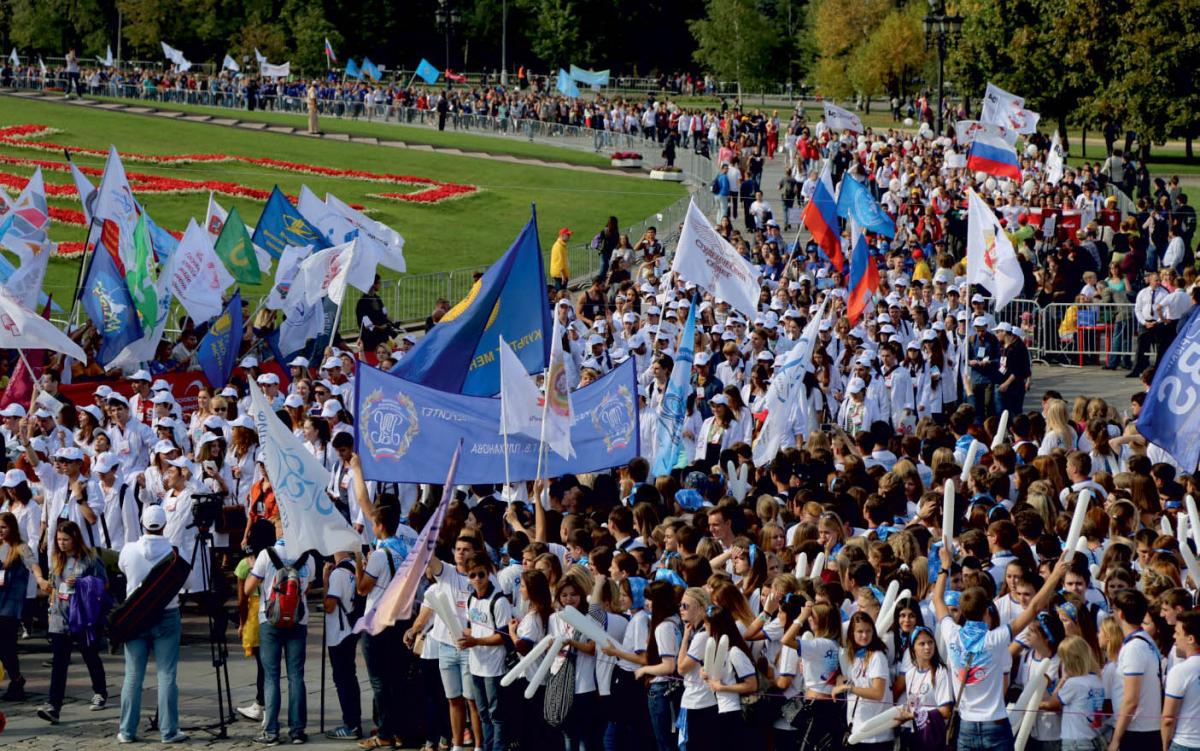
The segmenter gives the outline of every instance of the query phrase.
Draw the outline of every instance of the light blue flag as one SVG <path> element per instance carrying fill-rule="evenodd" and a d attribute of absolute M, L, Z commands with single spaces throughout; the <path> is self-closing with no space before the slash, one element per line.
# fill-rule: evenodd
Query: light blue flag
<path fill-rule="evenodd" d="M 151 239 L 151 243 L 157 260 L 165 263 L 179 244 L 179 239 L 157 225 L 146 211 L 142 211 L 146 221 L 146 226 Z"/>
<path fill-rule="evenodd" d="M 865 230 L 891 238 L 895 238 L 895 222 L 872 196 L 865 185 L 847 174 L 840 182 L 837 204 L 837 213 L 839 217 L 852 218 Z"/>
<path fill-rule="evenodd" d="M 119 271 L 111 254 L 104 247 L 99 247 L 92 255 L 88 273 L 81 290 L 82 305 L 103 340 L 97 358 L 102 365 L 109 365 L 126 346 L 142 338 L 143 332 L 130 294 L 125 281 Z"/>
<path fill-rule="evenodd" d="M 431 85 L 437 82 L 441 74 L 439 70 L 425 59 L 423 57 L 415 70 L 415 75 Z"/>
<path fill-rule="evenodd" d="M 360 79 L 362 74 L 360 68 L 353 58 L 349 58 L 345 68 L 345 77 L 348 78 Z"/>
<path fill-rule="evenodd" d="M 594 71 L 586 70 L 572 64 L 570 67 L 570 77 L 577 82 L 592 86 L 607 86 L 610 81 L 610 70 Z"/>
<path fill-rule="evenodd" d="M 361 418 L 354 435 L 366 479 L 393 482 L 444 483 L 460 439 L 464 460 L 458 467 L 456 479 L 459 484 L 484 484 L 505 482 L 504 443 L 499 431 L 501 399 L 449 393 L 405 380 L 360 363 L 355 381 L 356 414 Z M 640 454 L 636 372 L 631 358 L 593 383 L 570 394 L 575 417 L 571 427 L 571 444 L 576 454 L 568 461 L 553 451 L 544 452 L 540 475 L 550 477 L 571 473 L 591 473 L 626 465 Z M 508 436 L 509 478 L 517 483 L 537 478 L 539 440 L 519 435 Z"/>
<path fill-rule="evenodd" d="M 551 325 L 550 307 L 545 303 L 545 277 L 535 214 L 504 255 L 488 269 L 463 300 L 451 309 L 400 361 L 392 372 L 405 379 L 447 392 L 491 397 L 500 391 L 499 342 L 501 335 L 514 349 L 529 374 L 538 374 L 545 369 L 549 358 Z"/>
<path fill-rule="evenodd" d="M 379 68 L 368 58 L 364 58 L 361 68 L 362 73 L 377 81 L 381 79 L 381 73 Z"/>
<path fill-rule="evenodd" d="M 682 339 L 663 398 L 660 403 L 657 419 L 656 453 L 652 473 L 653 477 L 669 475 L 679 462 L 683 446 L 682 434 L 688 396 L 691 389 L 691 377 L 694 358 L 695 314 L 699 304 L 689 306 L 688 316 L 682 335 Z"/>
<path fill-rule="evenodd" d="M 242 304 L 239 290 L 233 295 L 222 314 L 213 321 L 204 337 L 199 344 L 196 353 L 197 360 L 212 387 L 219 389 L 226 385 L 237 361 L 243 333 Z"/>
<path fill-rule="evenodd" d="M 580 93 L 577 86 L 570 76 L 565 70 L 560 68 L 557 79 L 557 88 L 559 92 L 568 97 L 575 98 L 579 97 Z"/>
<path fill-rule="evenodd" d="M 7 282 L 16 269 L 4 255 L 0 252 L 0 284 Z M 64 310 L 56 303 L 43 291 L 39 293 L 39 309 L 43 309 L 48 302 L 51 306 L 52 311 L 60 313 Z"/>
<path fill-rule="evenodd" d="M 1190 317 L 1181 322 L 1176 338 L 1156 368 L 1154 378 L 1137 422 L 1138 431 L 1146 438 L 1169 453 L 1186 473 L 1193 471 L 1200 460 L 1200 317 L 1194 309 Z"/>
<path fill-rule="evenodd" d="M 287 246 L 311 246 L 315 252 L 332 246 L 324 234 L 309 222 L 288 200 L 276 185 L 256 225 L 252 240 L 253 244 L 265 249 L 274 259 L 278 260 Z"/>

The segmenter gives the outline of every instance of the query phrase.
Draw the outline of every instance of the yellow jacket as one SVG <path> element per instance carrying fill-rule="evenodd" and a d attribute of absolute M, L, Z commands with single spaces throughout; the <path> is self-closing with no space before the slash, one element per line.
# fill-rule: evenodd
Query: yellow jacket
<path fill-rule="evenodd" d="M 568 249 L 566 243 L 561 236 L 555 242 L 551 249 L 550 260 L 550 268 L 549 273 L 551 278 L 555 279 L 562 278 L 570 278 L 568 262 Z"/>

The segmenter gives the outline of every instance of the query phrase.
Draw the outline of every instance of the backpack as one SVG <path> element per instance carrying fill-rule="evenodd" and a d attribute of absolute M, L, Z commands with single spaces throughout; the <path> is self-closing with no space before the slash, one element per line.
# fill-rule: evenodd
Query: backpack
<path fill-rule="evenodd" d="M 67 623 L 69 632 L 83 637 L 87 644 L 94 644 L 99 638 L 108 613 L 114 603 L 107 591 L 107 581 L 101 576 L 82 576 L 76 579 L 74 592 L 70 599 Z"/>
<path fill-rule="evenodd" d="M 278 629 L 290 629 L 297 625 L 305 614 L 304 594 L 299 570 L 303 567 L 309 555 L 307 551 L 298 558 L 293 565 L 285 565 L 273 548 L 266 548 L 266 552 L 276 571 L 266 595 L 265 614 L 268 623 Z"/>
<path fill-rule="evenodd" d="M 113 610 L 110 617 L 109 634 L 115 642 L 124 643 L 141 633 L 157 620 L 168 604 L 181 590 L 189 577 L 192 566 L 176 547 L 171 552 L 155 564 L 140 585 L 128 595 L 124 602 Z"/>
<path fill-rule="evenodd" d="M 339 617 L 343 622 L 344 627 L 353 627 L 365 613 L 365 606 L 366 596 L 359 594 L 355 587 L 350 610 L 346 609 L 340 598 L 336 599 L 339 612 Z M 355 565 L 353 560 L 345 559 L 336 565 L 335 569 L 347 570 L 353 579 L 355 572 Z"/>
<path fill-rule="evenodd" d="M 715 195 L 719 195 L 721 190 L 720 185 L 720 177 L 718 176 L 713 179 L 711 187 L 711 192 Z"/>
<path fill-rule="evenodd" d="M 507 629 L 507 624 L 498 622 L 495 609 L 498 601 L 502 598 L 511 602 L 509 596 L 497 588 L 488 602 L 488 606 L 492 621 L 494 631 L 502 637 L 502 645 L 505 649 L 505 669 L 508 670 L 515 666 L 521 657 L 516 651 Z M 474 603 L 481 599 L 472 592 L 469 596 L 467 604 L 468 608 Z"/>

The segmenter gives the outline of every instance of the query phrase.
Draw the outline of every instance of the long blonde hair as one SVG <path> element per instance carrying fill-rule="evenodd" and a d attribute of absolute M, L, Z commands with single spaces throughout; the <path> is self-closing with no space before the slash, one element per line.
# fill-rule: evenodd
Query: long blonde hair
<path fill-rule="evenodd" d="M 1076 433 L 1071 425 L 1068 415 L 1066 402 L 1060 399 L 1054 399 L 1049 401 L 1045 409 L 1046 433 L 1053 431 L 1059 435 L 1063 443 L 1067 444 L 1068 450 L 1074 450 Z"/>
<path fill-rule="evenodd" d="M 1098 668 L 1090 646 L 1081 636 L 1068 636 L 1059 646 L 1057 652 L 1064 677 L 1076 677 L 1098 672 Z"/>

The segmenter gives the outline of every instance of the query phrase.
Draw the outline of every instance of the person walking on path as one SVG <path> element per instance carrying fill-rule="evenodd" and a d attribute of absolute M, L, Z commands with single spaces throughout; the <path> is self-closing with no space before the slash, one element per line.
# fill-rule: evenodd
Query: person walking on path
<path fill-rule="evenodd" d="M 308 133 L 311 135 L 321 135 L 318 124 L 318 90 L 317 83 L 314 79 L 310 84 L 307 89 Z"/>

